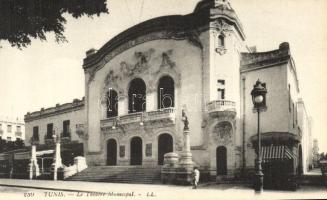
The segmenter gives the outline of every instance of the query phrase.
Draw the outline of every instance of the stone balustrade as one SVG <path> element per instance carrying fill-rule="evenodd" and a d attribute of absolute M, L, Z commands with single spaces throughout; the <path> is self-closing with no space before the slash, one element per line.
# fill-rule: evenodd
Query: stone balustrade
<path fill-rule="evenodd" d="M 173 108 L 167 108 L 163 109 L 146 112 L 130 113 L 130 114 L 117 117 L 113 117 L 101 120 L 100 124 L 101 128 L 110 127 L 118 125 L 124 125 L 134 123 L 143 123 L 151 121 L 162 120 L 167 120 L 174 123 L 175 121 L 175 109 Z"/>
<path fill-rule="evenodd" d="M 223 112 L 228 113 L 235 113 L 236 115 L 236 106 L 235 102 L 226 100 L 216 100 L 208 103 L 206 108 L 210 116 L 214 117 L 218 117 L 220 115 L 218 114 L 223 114 Z"/>

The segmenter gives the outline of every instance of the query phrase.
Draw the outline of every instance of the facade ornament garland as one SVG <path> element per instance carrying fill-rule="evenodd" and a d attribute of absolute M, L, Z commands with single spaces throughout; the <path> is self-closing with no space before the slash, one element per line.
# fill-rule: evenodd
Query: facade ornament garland
<path fill-rule="evenodd" d="M 169 32 L 164 31 L 162 32 L 156 32 L 147 34 L 136 38 L 136 39 L 126 42 L 115 49 L 111 51 L 96 65 L 97 66 L 90 67 L 95 69 L 96 70 L 100 69 L 103 67 L 111 60 L 116 56 L 125 51 L 133 47 L 146 42 L 156 40 L 162 39 L 187 40 L 193 45 L 198 47 L 202 49 L 203 47 L 199 37 L 200 34 L 199 31 L 167 31 Z M 138 64 L 142 64 L 145 60 L 149 61 L 148 55 L 142 54 L 143 53 L 140 54 L 136 52 L 136 56 L 142 61 Z M 94 79 L 92 78 L 91 78 L 89 82 L 90 82 Z"/>
<path fill-rule="evenodd" d="M 174 64 L 176 63 L 172 61 L 170 57 L 172 55 L 173 51 L 172 49 L 169 50 L 162 53 L 162 62 L 160 66 L 161 67 L 169 66 L 170 68 L 174 68 L 176 64 Z"/>
<path fill-rule="evenodd" d="M 89 76 L 88 80 L 88 84 L 90 84 L 94 79 L 96 71 L 96 68 L 90 68 L 92 69 L 88 70 Z"/>
<path fill-rule="evenodd" d="M 214 28 L 216 31 L 217 29 L 218 35 L 221 34 L 225 34 L 225 36 L 228 32 L 232 31 L 231 27 L 226 21 L 221 19 L 218 19 L 216 20 L 212 22 L 211 21 L 210 27 Z"/>
<path fill-rule="evenodd" d="M 227 52 L 227 49 L 226 48 L 222 46 L 218 46 L 215 50 L 218 54 L 223 55 Z"/>
<path fill-rule="evenodd" d="M 220 122 L 214 127 L 212 135 L 214 139 L 218 141 L 218 142 L 226 145 L 232 143 L 233 131 L 232 125 L 228 122 Z"/>
<path fill-rule="evenodd" d="M 125 77 L 129 77 L 134 75 L 137 74 L 143 73 L 145 71 L 149 69 L 149 62 L 152 56 L 152 54 L 156 51 L 152 48 L 147 51 L 143 52 L 135 52 L 134 57 L 137 61 L 135 64 L 130 64 L 125 61 L 122 61 L 120 64 L 120 70 L 121 74 Z"/>

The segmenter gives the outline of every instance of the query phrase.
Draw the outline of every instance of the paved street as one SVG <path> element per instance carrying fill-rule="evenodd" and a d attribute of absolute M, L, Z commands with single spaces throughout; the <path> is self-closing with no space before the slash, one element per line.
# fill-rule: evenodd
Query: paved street
<path fill-rule="evenodd" d="M 266 190 L 263 194 L 257 195 L 254 193 L 252 188 L 241 185 L 233 185 L 229 184 L 217 185 L 202 185 L 197 189 L 195 190 L 188 186 L 157 185 L 137 184 L 125 184 L 103 183 L 79 182 L 57 181 L 39 181 L 0 179 L 0 199 L 10 199 L 12 198 L 27 199 L 94 199 L 98 200 L 105 199 L 173 199 L 171 200 L 184 198 L 189 199 L 308 199 L 327 198 L 327 188 L 325 187 L 302 186 L 297 192 L 285 191 L 270 191 Z"/>

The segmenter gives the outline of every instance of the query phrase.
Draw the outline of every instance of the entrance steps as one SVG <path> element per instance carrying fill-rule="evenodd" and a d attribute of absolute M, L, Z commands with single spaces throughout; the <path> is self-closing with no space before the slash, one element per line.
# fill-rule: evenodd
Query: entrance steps
<path fill-rule="evenodd" d="M 160 183 L 161 167 L 157 167 L 135 166 L 89 166 L 88 168 L 64 180 L 73 181 L 81 181 L 100 182 L 123 183 L 143 183 L 147 184 L 156 183 Z"/>

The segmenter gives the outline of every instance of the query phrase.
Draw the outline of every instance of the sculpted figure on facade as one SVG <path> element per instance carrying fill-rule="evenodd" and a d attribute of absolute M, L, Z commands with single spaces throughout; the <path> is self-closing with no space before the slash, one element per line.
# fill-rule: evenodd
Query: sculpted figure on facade
<path fill-rule="evenodd" d="M 232 31 L 231 28 L 231 27 L 228 23 L 221 19 L 217 19 L 219 20 L 216 20 L 211 23 L 211 27 L 215 28 L 218 32 L 218 34 L 223 34 L 221 33 L 225 34 L 231 31 Z"/>
<path fill-rule="evenodd" d="M 169 66 L 170 68 L 174 68 L 175 66 L 175 62 L 172 61 L 170 57 L 172 55 L 173 51 L 172 49 L 169 50 L 162 53 L 162 62 L 160 66 L 161 67 Z"/>
<path fill-rule="evenodd" d="M 136 63 L 135 64 L 131 64 L 125 61 L 122 61 L 120 64 L 121 68 L 120 66 L 121 75 L 122 73 L 124 77 L 134 76 L 133 75 L 142 73 L 149 69 L 150 66 L 148 64 L 150 60 L 152 55 L 155 51 L 156 50 L 152 49 L 152 48 L 147 51 L 143 52 L 135 52 L 134 57 L 136 59 Z"/>

